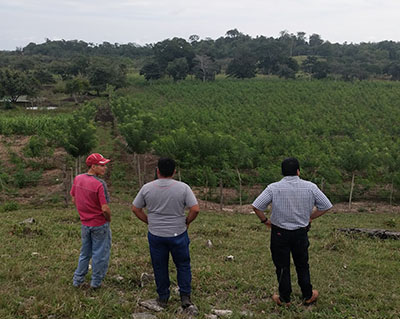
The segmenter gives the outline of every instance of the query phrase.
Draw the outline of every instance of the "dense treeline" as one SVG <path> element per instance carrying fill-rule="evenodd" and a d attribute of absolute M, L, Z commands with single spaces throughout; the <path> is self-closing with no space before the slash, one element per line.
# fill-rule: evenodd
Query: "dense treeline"
<path fill-rule="evenodd" d="M 228 31 L 226 35 L 215 40 L 209 38 L 201 39 L 196 35 L 190 36 L 188 40 L 180 38 L 174 38 L 143 46 L 132 43 L 125 44 L 111 43 L 94 44 L 76 40 L 47 41 L 41 44 L 30 43 L 26 47 L 10 52 L 0 51 L 0 98 L 5 98 L 14 103 L 22 95 L 37 97 L 44 86 L 52 85 L 56 91 L 70 94 L 78 104 L 81 97 L 90 94 L 99 95 L 110 87 L 118 89 L 127 85 L 127 74 L 132 71 L 139 72 L 148 80 L 155 80 L 168 76 L 176 82 L 190 75 L 204 82 L 215 80 L 217 74 L 222 73 L 229 77 L 242 78 L 250 78 L 261 75 L 295 79 L 304 78 L 309 79 L 313 78 L 317 79 L 328 78 L 348 80 L 382 79 L 393 80 L 400 80 L 400 42 L 384 41 L 377 43 L 344 44 L 332 43 L 323 39 L 317 34 L 306 36 L 305 32 L 290 33 L 283 31 L 278 38 L 260 36 L 253 38 L 234 29 Z"/>
<path fill-rule="evenodd" d="M 54 41 L 49 40 L 41 44 L 30 43 L 25 47 L 9 53 L 0 55 L 0 66 L 13 61 L 12 56 L 25 56 L 25 63 L 19 59 L 16 67 L 29 68 L 28 57 L 41 56 L 42 61 L 57 59 L 72 59 L 78 56 L 87 56 L 120 57 L 138 59 L 148 58 L 143 73 L 149 78 L 157 78 L 166 74 L 178 79 L 189 74 L 195 74 L 200 78 L 218 72 L 222 69 L 226 71 L 231 75 L 239 77 L 253 77 L 255 73 L 266 74 L 273 74 L 284 77 L 293 77 L 301 75 L 300 71 L 312 77 L 321 78 L 328 76 L 340 77 L 346 80 L 374 78 L 386 78 L 396 80 L 400 79 L 400 42 L 384 41 L 376 43 L 362 43 L 358 44 L 350 43 L 332 43 L 317 34 L 307 36 L 304 32 L 290 33 L 283 30 L 277 38 L 261 36 L 253 38 L 234 29 L 228 31 L 226 35 L 215 40 L 209 38 L 201 39 L 196 35 L 190 36 L 188 40 L 177 38 L 167 39 L 158 43 L 141 46 L 133 43 L 123 44 L 104 42 L 100 44 L 87 43 L 83 41 L 74 40 L 68 41 L 64 40 Z M 236 70 L 245 68 L 247 72 L 239 72 Z"/>
<path fill-rule="evenodd" d="M 119 129 L 132 151 L 140 154 L 151 150 L 160 155 L 170 155 L 177 159 L 184 179 L 193 184 L 216 187 L 221 183 L 225 186 L 239 186 L 239 176 L 244 184 L 266 184 L 280 178 L 280 161 L 286 156 L 297 156 L 302 164 L 302 175 L 317 183 L 333 198 L 342 200 L 348 198 L 352 179 L 355 185 L 355 196 L 385 200 L 392 196 L 392 187 L 400 187 L 399 163 L 400 127 L 399 83 L 365 81 L 356 84 L 339 81 L 298 81 L 278 80 L 274 81 L 252 80 L 242 81 L 218 80 L 213 83 L 200 83 L 193 81 L 185 81 L 174 85 L 162 82 L 144 87 L 142 91 L 131 94 L 124 92 L 112 101 L 112 109 L 118 121 Z"/>

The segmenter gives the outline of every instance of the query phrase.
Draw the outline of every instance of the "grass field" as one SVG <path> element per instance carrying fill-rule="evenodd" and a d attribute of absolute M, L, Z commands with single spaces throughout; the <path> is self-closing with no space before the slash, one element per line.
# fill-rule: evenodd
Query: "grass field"
<path fill-rule="evenodd" d="M 269 235 L 264 225 L 260 224 L 255 216 L 233 213 L 202 212 L 190 228 L 193 281 L 193 299 L 200 311 L 199 319 L 210 313 L 212 308 L 233 310 L 232 318 L 242 318 L 241 311 L 251 312 L 254 318 L 400 318 L 400 241 L 373 239 L 361 236 L 349 236 L 336 232 L 335 228 L 352 227 L 381 228 L 399 230 L 400 216 L 382 212 L 349 214 L 332 211 L 314 222 L 309 234 L 311 243 L 310 252 L 311 275 L 314 287 L 320 291 L 320 298 L 317 305 L 311 308 L 300 306 L 300 291 L 296 283 L 297 279 L 293 268 L 293 305 L 288 308 L 276 307 L 269 298 L 278 288 L 269 251 Z M 0 254 L 0 318 L 130 318 L 132 313 L 145 311 L 139 306 L 138 301 L 155 297 L 155 285 L 151 283 L 142 288 L 140 284 L 140 274 L 152 272 L 146 236 L 146 226 L 131 216 L 129 206 L 124 207 L 114 204 L 112 225 L 113 241 L 110 267 L 102 288 L 94 292 L 87 288 L 75 289 L 72 285 L 72 275 L 76 266 L 80 247 L 80 224 L 77 213 L 72 209 L 52 209 L 22 210 L 1 213 L 2 221 L 0 228 L 1 239 Z M 173 294 L 167 311 L 155 314 L 159 318 L 181 318 L 175 313 L 179 306 L 179 295 Z M 32 216 L 37 222 L 27 226 L 19 223 Z M 176 286 L 175 269 L 171 267 L 172 283 Z M 225 261 L 227 255 L 234 255 L 234 261 Z M 212 240 L 213 247 L 207 247 L 206 240 Z"/>

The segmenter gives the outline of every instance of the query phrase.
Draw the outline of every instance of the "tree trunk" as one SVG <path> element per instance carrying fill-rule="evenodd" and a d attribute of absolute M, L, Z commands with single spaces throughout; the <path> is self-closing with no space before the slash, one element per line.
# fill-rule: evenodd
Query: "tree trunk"
<path fill-rule="evenodd" d="M 70 198 L 70 194 L 69 192 L 72 185 L 70 182 L 71 178 L 68 175 L 67 168 L 66 164 L 64 164 L 63 169 L 63 181 L 64 195 L 65 207 L 68 208 Z"/>
<path fill-rule="evenodd" d="M 351 188 L 349 198 L 349 204 L 348 208 L 351 209 L 352 199 L 353 192 L 354 186 L 355 172 L 353 172 L 352 175 Z"/>
<path fill-rule="evenodd" d="M 78 174 L 78 158 L 75 158 L 75 176 L 79 175 Z"/>
<path fill-rule="evenodd" d="M 205 208 L 209 207 L 208 206 L 208 191 L 209 193 L 208 186 L 208 178 L 206 178 L 205 189 L 206 190 L 205 197 Z"/>
<path fill-rule="evenodd" d="M 143 184 L 142 183 L 141 173 L 140 158 L 140 154 L 137 154 L 137 172 L 138 178 L 139 188 L 141 188 Z"/>
<path fill-rule="evenodd" d="M 146 160 L 144 155 L 143 160 L 143 177 L 142 179 L 144 185 L 146 182 Z"/>
<path fill-rule="evenodd" d="M 74 168 L 70 167 L 70 185 L 74 184 L 73 183 L 73 169 Z"/>
<path fill-rule="evenodd" d="M 82 158 L 79 154 L 78 159 L 78 174 L 81 174 L 82 170 Z"/>
<path fill-rule="evenodd" d="M 223 181 L 221 176 L 220 181 L 220 208 L 221 212 L 223 209 L 223 203 L 224 199 L 223 194 Z"/>
<path fill-rule="evenodd" d="M 241 176 L 239 170 L 240 169 L 236 169 L 239 181 L 239 200 L 240 208 L 240 212 L 242 212 L 242 183 Z"/>
<path fill-rule="evenodd" d="M 394 184 L 393 177 L 392 179 L 391 185 L 390 196 L 390 205 L 392 205 L 393 200 Z"/>
<path fill-rule="evenodd" d="M 324 178 L 322 178 L 320 188 L 323 193 L 324 190 Z"/>

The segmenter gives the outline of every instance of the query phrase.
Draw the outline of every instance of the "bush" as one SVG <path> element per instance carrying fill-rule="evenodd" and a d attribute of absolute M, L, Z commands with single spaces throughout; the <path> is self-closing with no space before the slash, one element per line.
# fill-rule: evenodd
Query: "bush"
<path fill-rule="evenodd" d="M 20 168 L 14 175 L 14 185 L 18 187 L 19 188 L 23 188 L 29 186 L 36 186 L 40 179 L 42 174 L 42 171 L 30 171 L 32 172 L 27 171 L 22 168 Z"/>
<path fill-rule="evenodd" d="M 33 158 L 34 157 L 39 157 L 43 155 L 47 143 L 45 138 L 44 137 L 33 135 L 30 139 L 24 150 L 25 156 Z"/>
<path fill-rule="evenodd" d="M 2 212 L 6 212 L 18 210 L 19 208 L 19 207 L 18 203 L 12 201 L 10 202 L 6 202 L 0 207 L 0 211 Z"/>

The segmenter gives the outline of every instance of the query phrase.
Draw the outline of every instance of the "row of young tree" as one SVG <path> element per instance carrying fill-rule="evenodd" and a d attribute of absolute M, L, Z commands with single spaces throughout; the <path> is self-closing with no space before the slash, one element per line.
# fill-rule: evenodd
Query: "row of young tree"
<path fill-rule="evenodd" d="M 242 188 L 243 185 L 268 184 L 280 178 L 280 162 L 284 157 L 297 156 L 302 164 L 302 176 L 315 182 L 337 201 L 354 197 L 393 201 L 393 196 L 400 188 L 399 134 L 400 108 L 397 97 L 399 87 L 398 83 L 368 82 L 353 84 L 344 82 L 294 81 L 264 81 L 260 80 L 232 81 L 226 80 L 198 85 L 191 80 L 176 84 L 156 83 L 130 96 L 116 96 L 112 103 L 112 110 L 118 122 L 118 128 L 125 139 L 130 151 L 138 154 L 152 151 L 158 155 L 171 156 L 177 160 L 183 179 L 191 184 L 213 188 L 224 186 Z"/>

